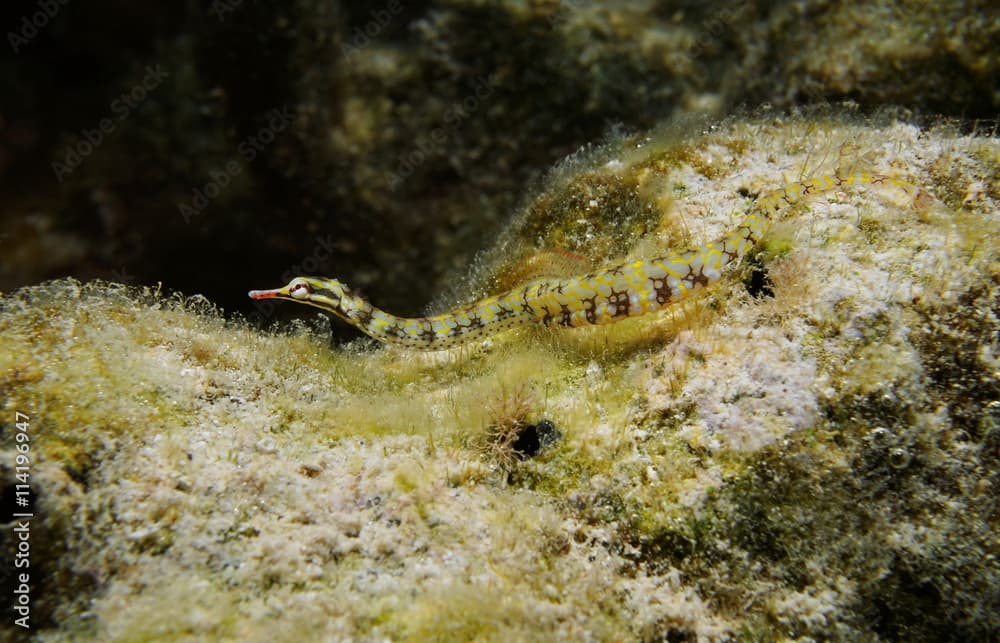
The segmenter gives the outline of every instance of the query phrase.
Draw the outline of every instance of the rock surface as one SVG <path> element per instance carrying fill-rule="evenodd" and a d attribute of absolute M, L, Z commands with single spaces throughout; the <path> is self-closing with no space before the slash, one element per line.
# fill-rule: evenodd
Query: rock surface
<path fill-rule="evenodd" d="M 1000 145 L 995 138 L 877 119 L 815 114 L 799 118 L 739 118 L 693 132 L 688 122 L 606 142 L 559 165 L 452 297 L 472 297 L 493 288 L 535 249 L 562 247 L 600 264 L 700 243 L 730 229 L 756 196 L 799 177 L 864 170 L 903 177 L 937 197 L 932 208 L 918 209 L 890 188 L 827 194 L 786 213 L 759 251 L 705 295 L 666 312 L 593 329 L 517 331 L 443 354 L 414 354 L 358 342 L 330 347 L 330 321 L 296 308 L 305 321 L 289 332 L 262 333 L 224 317 L 202 297 L 168 297 L 149 289 L 63 279 L 19 290 L 0 298 L 0 367 L 5 432 L 0 462 L 5 497 L 13 493 L 15 411 L 30 416 L 31 453 L 33 614 L 39 640 L 429 640 L 482 640 L 987 639 L 1000 634 L 1000 505 L 1000 369 L 997 362 L 1000 303 Z M 558 432 L 532 457 L 506 457 L 496 427 L 543 426 Z"/>

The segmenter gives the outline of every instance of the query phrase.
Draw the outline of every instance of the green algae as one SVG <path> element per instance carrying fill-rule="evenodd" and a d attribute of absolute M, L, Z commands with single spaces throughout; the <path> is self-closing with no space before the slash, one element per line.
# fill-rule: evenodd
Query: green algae
<path fill-rule="evenodd" d="M 620 199 L 627 234 L 611 235 L 609 214 L 584 247 L 598 255 L 640 256 L 680 240 L 701 241 L 728 229 L 752 196 L 807 171 L 872 163 L 872 169 L 897 168 L 934 194 L 943 187 L 943 209 L 917 214 L 891 195 L 862 191 L 834 195 L 788 213 L 757 259 L 773 294 L 750 294 L 741 268 L 704 296 L 661 315 L 579 331 L 524 330 L 444 354 L 418 355 L 359 342 L 331 348 L 325 323 L 305 323 L 280 332 L 254 332 L 197 298 L 169 298 L 150 290 L 60 279 L 0 298 L 0 381 L 7 411 L 21 408 L 37 418 L 38 512 L 52 542 L 71 543 L 38 555 L 73 581 L 76 597 L 49 585 L 44 637 L 132 640 L 316 635 L 403 638 L 559 639 L 788 637 L 839 638 L 937 636 L 953 628 L 974 638 L 997 630 L 996 524 L 997 290 L 996 204 L 988 189 L 953 213 L 961 187 L 990 181 L 990 141 L 903 126 L 790 120 L 735 121 L 693 138 L 653 133 L 644 147 L 619 139 L 561 169 L 483 261 L 467 289 L 482 290 L 512 257 L 580 235 L 581 207 L 616 174 L 627 188 L 601 192 L 612 212 Z M 526 388 L 524 419 L 552 421 L 563 437 L 537 456 L 503 466 L 484 457 L 478 441 L 503 414 L 505 391 Z M 944 157 L 955 170 L 944 177 L 934 171 Z"/>

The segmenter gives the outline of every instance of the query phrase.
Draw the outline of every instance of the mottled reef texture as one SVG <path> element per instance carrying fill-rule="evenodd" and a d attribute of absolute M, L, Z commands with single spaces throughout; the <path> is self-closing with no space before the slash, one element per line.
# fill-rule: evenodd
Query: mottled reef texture
<path fill-rule="evenodd" d="M 358 343 L 330 348 L 328 321 L 288 303 L 306 322 L 289 332 L 266 334 L 222 317 L 207 301 L 107 283 L 59 280 L 9 293 L 0 300 L 0 391 L 4 427 L 0 479 L 10 485 L 14 411 L 30 414 L 33 456 L 35 606 L 40 640 L 543 640 L 990 640 L 1000 635 L 1000 364 L 1000 215 L 1000 144 L 996 139 L 879 120 L 814 115 L 808 118 L 733 119 L 693 134 L 690 122 L 613 140 L 560 164 L 483 256 L 472 279 L 456 289 L 471 296 L 509 278 L 536 248 L 563 247 L 596 260 L 650 256 L 729 230 L 755 196 L 799 176 L 861 170 L 893 174 L 923 186 L 938 202 L 919 211 L 891 188 L 832 193 L 788 212 L 756 255 L 704 296 L 668 312 L 595 329 L 516 332 L 448 354 L 419 355 Z"/>
<path fill-rule="evenodd" d="M 0 205 L 0 239 L 6 239 L 0 290 L 68 274 L 203 293 L 228 309 L 252 310 L 241 297 L 248 283 L 284 283 L 286 272 L 303 271 L 340 275 L 394 309 L 413 314 L 449 287 L 555 161 L 613 131 L 642 131 L 668 118 L 695 113 L 719 116 L 767 102 L 781 109 L 851 100 L 867 111 L 891 104 L 924 113 L 971 119 L 994 116 L 1000 108 L 998 61 L 999 20 L 993 2 L 689 2 L 491 1 L 475 0 L 344 2 L 305 0 L 283 3 L 225 0 L 207 3 L 148 2 L 134 7 L 99 0 L 65 4 L 13 61 L 0 64 L 0 170 L 5 186 Z M 57 183 L 51 163 L 62 162 L 107 117 L 115 127 Z M 167 76 L 126 111 L 112 104 L 138 86 L 153 65 Z M 0 12 L 11 26 L 36 7 L 34 2 L 6 2 Z M 294 116 L 287 125 L 267 135 L 272 110 L 285 106 Z M 250 157 L 239 149 L 258 138 L 267 141 Z M 215 192 L 219 194 L 201 207 L 196 192 Z M 228 163 L 239 172 L 226 179 Z M 181 204 L 197 213 L 183 216 Z"/>

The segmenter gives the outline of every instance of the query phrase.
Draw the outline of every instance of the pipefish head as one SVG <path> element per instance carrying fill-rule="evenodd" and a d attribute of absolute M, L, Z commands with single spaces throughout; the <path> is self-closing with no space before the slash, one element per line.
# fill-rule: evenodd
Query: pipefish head
<path fill-rule="evenodd" d="M 344 319 L 348 319 L 348 303 L 351 299 L 349 290 L 340 280 L 315 277 L 296 277 L 283 287 L 269 290 L 252 290 L 248 292 L 249 297 L 256 300 L 271 299 L 282 299 L 311 305 L 333 313 Z"/>

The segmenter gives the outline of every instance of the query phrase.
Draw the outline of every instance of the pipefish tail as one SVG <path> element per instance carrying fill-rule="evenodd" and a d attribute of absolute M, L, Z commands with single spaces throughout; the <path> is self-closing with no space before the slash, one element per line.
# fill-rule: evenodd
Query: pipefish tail
<path fill-rule="evenodd" d="M 651 259 L 633 261 L 575 277 L 534 279 L 509 290 L 436 316 L 409 318 L 400 317 L 379 309 L 337 279 L 313 277 L 297 277 L 283 287 L 271 290 L 253 290 L 248 293 L 252 299 L 283 299 L 311 305 L 330 312 L 379 341 L 419 350 L 441 350 L 530 323 L 554 327 L 572 327 L 607 324 L 655 312 L 719 280 L 727 266 L 738 263 L 767 233 L 774 219 L 783 208 L 798 203 L 811 196 L 849 186 L 886 184 L 899 188 L 917 202 L 931 197 L 918 187 L 902 180 L 878 174 L 856 173 L 846 176 L 829 175 L 787 184 L 757 199 L 737 227 L 719 239 L 688 251 Z"/>

